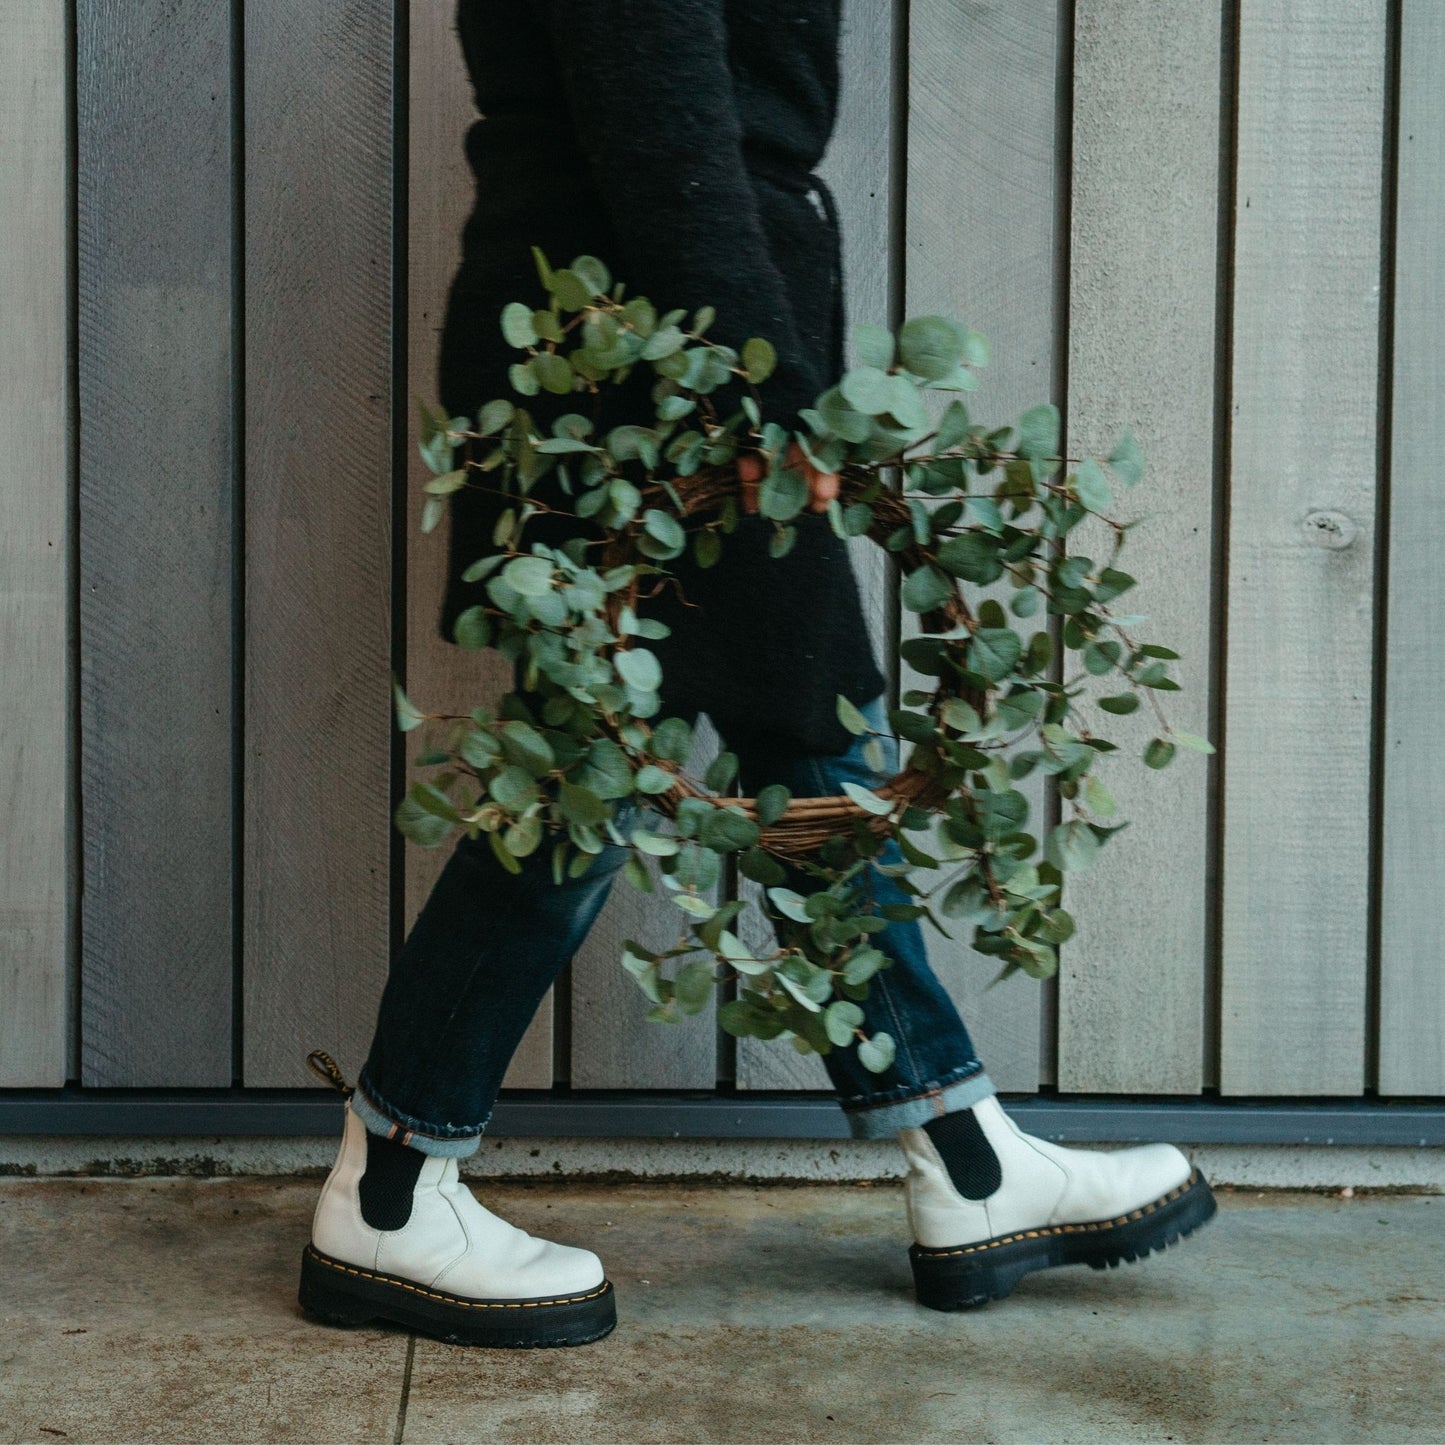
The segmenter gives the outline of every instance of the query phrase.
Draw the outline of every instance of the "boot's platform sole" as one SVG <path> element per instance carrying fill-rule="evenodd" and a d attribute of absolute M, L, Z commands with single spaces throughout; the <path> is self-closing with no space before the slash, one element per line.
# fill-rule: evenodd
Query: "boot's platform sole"
<path fill-rule="evenodd" d="M 373 1271 L 328 1256 L 308 1242 L 302 1256 L 299 1302 L 308 1313 L 330 1325 L 357 1326 L 385 1319 L 448 1342 L 507 1348 L 534 1348 L 585 1344 L 605 1337 L 616 1325 L 615 1292 L 610 1281 L 576 1294 L 526 1299 L 478 1299 L 431 1288 L 413 1280 Z"/>
<path fill-rule="evenodd" d="M 1146 1257 L 1185 1236 L 1212 1217 L 1218 1208 L 1209 1185 L 1196 1168 L 1186 1181 L 1159 1198 L 1113 1219 L 1045 1226 L 986 1239 L 954 1248 L 927 1248 L 915 1243 L 909 1250 L 918 1302 L 936 1310 L 956 1310 L 977 1307 L 1010 1294 L 1024 1274 L 1048 1267 L 1082 1263 L 1098 1270 Z"/>

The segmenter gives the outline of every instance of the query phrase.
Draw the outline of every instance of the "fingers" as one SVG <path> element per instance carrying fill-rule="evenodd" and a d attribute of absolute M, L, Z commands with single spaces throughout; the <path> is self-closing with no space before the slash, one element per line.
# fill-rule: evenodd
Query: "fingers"
<path fill-rule="evenodd" d="M 809 468 L 808 472 L 812 497 L 809 508 L 816 512 L 826 512 L 831 500 L 837 497 L 839 492 L 839 479 L 837 474 L 820 472 Z"/>
<path fill-rule="evenodd" d="M 830 502 L 839 495 L 839 478 L 837 473 L 820 471 L 809 460 L 798 443 L 794 441 L 786 454 L 785 465 L 801 470 L 809 486 L 810 498 L 808 504 L 809 509 L 819 513 L 826 512 Z M 744 452 L 737 457 L 736 465 L 740 480 L 743 511 L 754 514 L 759 508 L 758 496 L 760 480 L 763 472 L 762 460 L 756 453 Z"/>
<path fill-rule="evenodd" d="M 762 472 L 761 460 L 755 453 L 743 453 L 737 459 L 737 469 L 742 486 L 741 490 L 742 504 L 744 512 L 753 513 L 758 511 L 759 480 Z"/>

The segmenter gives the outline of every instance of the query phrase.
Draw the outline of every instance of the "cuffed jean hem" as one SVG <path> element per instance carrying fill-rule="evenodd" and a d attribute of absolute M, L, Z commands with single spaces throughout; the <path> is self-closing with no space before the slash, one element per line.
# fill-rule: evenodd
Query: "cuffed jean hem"
<path fill-rule="evenodd" d="M 852 1138 L 862 1139 L 890 1137 L 900 1129 L 920 1126 L 930 1119 L 967 1108 L 996 1093 L 993 1082 L 980 1066 L 977 1071 L 955 1080 L 937 1085 L 899 1100 L 872 1104 L 843 1104 L 843 1110 Z"/>
<path fill-rule="evenodd" d="M 396 1139 L 425 1154 L 442 1157 L 466 1158 L 479 1151 L 482 1133 L 460 1134 L 443 1137 L 414 1126 L 407 1116 L 394 1117 L 384 1111 L 363 1090 L 358 1082 L 353 1087 L 350 1101 L 353 1112 L 359 1117 L 369 1132 Z"/>

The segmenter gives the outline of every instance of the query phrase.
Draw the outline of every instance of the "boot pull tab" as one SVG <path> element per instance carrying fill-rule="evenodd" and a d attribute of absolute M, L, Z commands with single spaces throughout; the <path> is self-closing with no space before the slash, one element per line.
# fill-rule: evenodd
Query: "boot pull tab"
<path fill-rule="evenodd" d="M 352 1094 L 354 1086 L 347 1083 L 334 1059 L 327 1053 L 321 1050 L 314 1050 L 307 1055 L 306 1062 L 313 1072 L 348 1098 Z"/>

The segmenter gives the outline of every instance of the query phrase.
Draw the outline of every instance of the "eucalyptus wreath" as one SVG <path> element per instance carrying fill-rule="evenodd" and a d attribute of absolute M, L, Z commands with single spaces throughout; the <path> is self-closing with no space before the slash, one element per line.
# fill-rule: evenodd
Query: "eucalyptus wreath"
<path fill-rule="evenodd" d="M 894 1039 L 861 1029 L 871 978 L 891 962 L 874 937 L 896 919 L 972 928 L 972 949 L 1001 963 L 994 984 L 1016 971 L 1046 979 L 1075 924 L 1062 904 L 1064 875 L 1084 870 L 1123 823 L 1094 763 L 1119 746 L 1085 727 L 1074 704 L 1088 676 L 1112 678 L 1115 690 L 1089 699 L 1106 714 L 1154 713 L 1143 762 L 1164 769 L 1182 748 L 1213 752 L 1210 742 L 1169 726 L 1157 695 L 1179 689 L 1166 666 L 1178 653 L 1133 635 L 1144 617 L 1112 606 L 1136 581 L 1114 564 L 1134 522 L 1113 518 L 1114 484 L 1132 488 L 1142 476 L 1141 450 L 1127 429 L 1107 456 L 1063 457 L 1057 408 L 1034 405 L 1010 428 L 975 423 L 965 402 L 989 356 L 985 337 L 939 314 L 853 330 L 858 363 L 799 414 L 807 431 L 764 420 L 759 390 L 776 366 L 775 348 L 761 337 L 735 348 L 707 339 L 715 309 L 660 311 L 587 254 L 556 270 L 532 247 L 548 305 L 512 301 L 499 313 L 503 337 L 522 354 L 508 369 L 513 398 L 487 400 L 475 419 L 435 412 L 419 399 L 421 453 L 431 471 L 421 526 L 431 532 L 460 488 L 487 487 L 506 498 L 487 553 L 463 572 L 489 599 L 462 612 L 453 634 L 463 649 L 493 648 L 520 667 L 525 689 L 463 715 L 423 712 L 391 676 L 398 726 L 430 728 L 415 767 L 441 770 L 411 784 L 393 819 L 408 839 L 435 848 L 459 827 L 487 841 L 504 868 L 547 846 L 554 881 L 582 875 L 609 842 L 631 849 L 622 873 L 640 891 L 664 891 L 680 914 L 676 943 L 659 951 L 627 939 L 621 962 L 652 1004 L 646 1019 L 667 1022 L 702 1011 L 719 984 L 735 985 L 718 1018 L 733 1036 L 788 1037 L 802 1054 L 855 1044 L 864 1066 L 879 1073 L 893 1060 Z M 906 690 L 887 720 L 911 751 L 903 771 L 874 790 L 847 783 L 840 798 L 796 799 L 780 784 L 735 797 L 737 756 L 721 750 L 698 779 L 687 775 L 693 727 L 662 712 L 662 666 L 646 644 L 668 630 L 646 614 L 645 592 L 688 547 L 701 567 L 713 566 L 741 517 L 737 458 L 750 451 L 765 469 L 757 496 L 775 558 L 789 552 L 810 489 L 788 451 L 793 440 L 819 470 L 840 475 L 826 517 L 840 537 L 868 536 L 897 559 L 902 606 L 919 617 L 899 656 L 932 687 Z M 594 395 L 644 364 L 653 370 L 652 415 L 598 434 L 581 410 L 559 415 L 544 436 L 523 403 L 538 393 Z M 527 542 L 528 518 L 559 508 L 533 495 L 538 480 L 552 472 L 575 517 L 594 519 L 606 544 Z M 1052 776 L 1069 814 L 1040 840 L 1027 830 L 1028 801 L 1015 785 L 1035 772 Z M 1110 529 L 1108 559 L 1068 553 L 1065 539 L 1088 516 Z M 756 903 L 711 900 L 728 858 L 758 886 Z M 739 918 L 750 905 L 762 909 L 777 945 L 763 951 L 744 943 Z M 1055 681 L 1050 616 L 1083 674 Z M 877 905 L 868 869 L 892 876 L 911 902 Z M 856 736 L 872 731 L 857 707 L 839 695 L 837 717 Z M 740 406 L 721 416 L 713 393 L 735 381 L 747 385 Z M 870 736 L 864 755 L 882 772 L 881 742 Z M 1005 593 L 970 603 L 964 583 Z M 455 449 L 470 441 L 480 453 L 459 469 Z M 902 862 L 875 862 L 890 838 Z M 928 399 L 953 393 L 935 418 Z M 944 871 L 927 884 L 914 870 Z"/>

